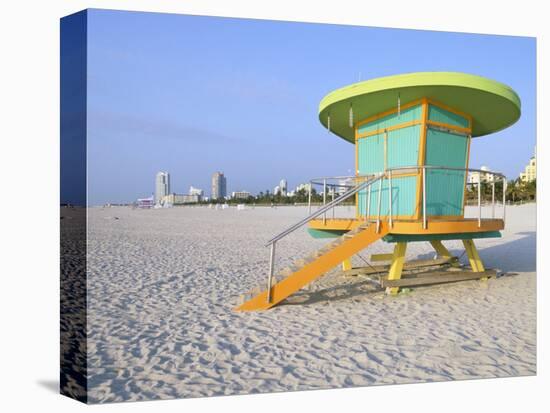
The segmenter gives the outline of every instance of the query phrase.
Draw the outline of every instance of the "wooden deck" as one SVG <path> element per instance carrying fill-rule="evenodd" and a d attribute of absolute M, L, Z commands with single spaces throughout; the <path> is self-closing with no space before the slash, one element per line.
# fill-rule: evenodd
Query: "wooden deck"
<path fill-rule="evenodd" d="M 457 271 L 443 271 L 415 274 L 402 275 L 401 279 L 390 280 L 385 276 L 380 278 L 380 283 L 382 288 L 405 287 L 427 285 L 454 282 L 481 279 L 485 279 L 497 276 L 497 270 L 489 269 L 481 272 L 461 270 Z"/>
<path fill-rule="evenodd" d="M 470 233 L 500 231 L 504 228 L 504 221 L 501 219 L 482 219 L 480 226 L 477 219 L 452 219 L 440 220 L 433 218 L 428 220 L 426 229 L 423 228 L 422 221 L 394 221 L 390 229 L 390 234 L 426 235 L 433 234 L 451 234 Z M 342 231 L 351 230 L 366 221 L 361 219 L 351 218 L 340 219 L 314 219 L 309 222 L 309 228 L 327 231 Z M 380 221 L 387 223 L 388 221 L 384 219 Z"/>

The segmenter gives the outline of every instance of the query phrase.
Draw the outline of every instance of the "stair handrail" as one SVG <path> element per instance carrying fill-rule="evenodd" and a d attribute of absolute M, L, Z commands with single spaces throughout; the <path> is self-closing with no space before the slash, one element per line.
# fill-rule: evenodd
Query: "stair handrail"
<path fill-rule="evenodd" d="M 365 181 L 359 184 L 357 184 L 339 197 L 324 205 L 323 207 L 312 213 L 300 221 L 288 228 L 269 240 L 265 245 L 267 247 L 278 241 L 315 218 L 341 203 L 352 196 L 376 182 L 386 175 L 382 172 L 373 175 Z"/>
<path fill-rule="evenodd" d="M 492 187 L 492 217 L 494 220 L 495 214 L 495 178 L 500 179 L 503 185 L 502 202 L 503 206 L 502 219 L 505 223 L 506 219 L 506 201 L 507 181 L 506 176 L 502 173 L 483 169 L 463 168 L 445 166 L 431 165 L 411 165 L 413 166 L 398 167 L 386 169 L 391 176 L 392 172 L 414 169 L 421 171 L 422 181 L 422 203 L 423 201 L 422 214 L 423 228 L 427 229 L 427 219 L 426 196 L 426 170 L 443 170 L 464 172 L 468 177 L 468 174 L 473 172 L 494 177 L 491 183 Z M 481 185 L 483 183 L 480 175 L 478 182 L 470 182 L 466 181 L 466 185 L 476 185 L 478 198 L 477 202 L 478 210 L 478 227 L 481 227 L 482 223 Z M 466 200 L 466 193 L 464 193 L 464 203 Z M 390 211 L 390 221 L 392 219 Z M 391 183 L 390 185 L 390 193 L 391 191 Z"/>
<path fill-rule="evenodd" d="M 436 169 L 445 170 L 464 171 L 466 174 L 470 172 L 475 172 L 492 175 L 501 178 L 503 185 L 503 221 L 505 218 L 506 196 L 507 181 L 504 174 L 480 169 L 459 168 L 429 165 L 415 165 L 403 167 L 389 168 L 382 172 L 368 176 L 364 182 L 357 184 L 340 196 L 327 204 L 277 235 L 268 241 L 265 246 L 271 246 L 268 278 L 267 285 L 267 302 L 271 303 L 271 296 L 272 280 L 274 272 L 275 256 L 275 248 L 276 242 L 312 220 L 328 211 L 362 190 L 369 188 L 369 199 L 367 209 L 370 204 L 370 186 L 379 181 L 380 184 L 378 192 L 378 208 L 377 231 L 378 233 L 380 223 L 381 191 L 382 180 L 387 177 L 389 182 L 389 222 L 391 227 L 393 219 L 392 206 L 393 202 L 392 193 L 392 172 L 416 169 L 422 171 L 422 200 L 423 204 L 422 208 L 423 212 L 422 214 L 423 228 L 427 229 L 426 194 L 426 170 Z M 481 178 L 477 184 L 478 188 L 478 207 L 479 211 L 478 220 L 478 226 L 481 227 Z M 495 189 L 495 181 L 492 181 L 492 190 L 493 216 L 494 219 Z M 326 178 L 323 178 L 324 194 L 326 193 Z M 356 179 L 366 177 L 364 176 L 355 176 Z M 311 198 L 311 185 L 309 193 Z M 368 211 L 365 218 L 368 218 Z"/>
<path fill-rule="evenodd" d="M 274 272 L 275 256 L 275 246 L 277 241 L 301 227 L 313 219 L 329 210 L 360 191 L 365 189 L 374 183 L 384 178 L 385 174 L 386 173 L 382 172 L 373 176 L 360 184 L 357 184 L 339 197 L 333 200 L 318 210 L 310 214 L 305 218 L 285 230 L 268 241 L 265 246 L 271 246 L 269 268 L 267 286 L 267 302 L 271 303 L 271 296 L 272 280 Z"/>

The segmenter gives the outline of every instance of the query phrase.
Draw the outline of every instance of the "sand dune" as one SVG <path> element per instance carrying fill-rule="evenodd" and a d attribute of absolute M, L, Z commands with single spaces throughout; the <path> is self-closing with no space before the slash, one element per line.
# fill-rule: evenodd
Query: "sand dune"
<path fill-rule="evenodd" d="M 536 348 L 535 205 L 507 208 L 507 226 L 502 239 L 479 240 L 478 247 L 487 267 L 497 267 L 506 274 L 497 279 L 416 288 L 409 293 L 390 298 L 364 277 L 345 277 L 336 269 L 280 306 L 262 313 L 233 313 L 239 295 L 265 281 L 269 254 L 264 241 L 306 215 L 306 209 L 292 207 L 218 210 L 203 208 L 178 208 L 158 210 L 134 210 L 122 207 L 89 209 L 88 268 L 88 364 L 90 402 L 101 402 L 189 397 L 432 381 L 532 375 L 536 373 Z M 302 229 L 278 245 L 278 268 L 320 247 L 328 240 L 314 240 Z M 407 258 L 434 256 L 428 243 L 409 244 Z M 372 253 L 389 251 L 392 245 L 379 242 L 361 254 L 365 259 Z M 450 241 L 445 244 L 458 255 L 462 254 L 461 242 Z M 362 265 L 361 257 L 354 257 L 354 264 Z M 346 207 L 340 213 L 351 213 Z"/>

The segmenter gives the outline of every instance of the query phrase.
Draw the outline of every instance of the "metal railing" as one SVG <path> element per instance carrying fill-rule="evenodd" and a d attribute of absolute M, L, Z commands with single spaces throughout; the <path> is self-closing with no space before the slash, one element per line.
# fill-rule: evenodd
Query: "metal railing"
<path fill-rule="evenodd" d="M 326 213 L 332 209 L 332 216 L 335 217 L 335 207 L 341 204 L 346 200 L 362 191 L 366 191 L 367 199 L 365 211 L 365 221 L 374 222 L 370 217 L 372 185 L 378 181 L 377 201 L 376 232 L 380 231 L 381 218 L 382 188 L 384 179 L 388 179 L 388 209 L 387 218 L 390 228 L 393 227 L 394 220 L 393 205 L 393 185 L 392 180 L 401 173 L 412 172 L 421 176 L 422 216 L 422 225 L 425 230 L 428 224 L 427 207 L 427 172 L 436 170 L 464 172 L 465 176 L 464 205 L 466 204 L 467 190 L 468 185 L 477 185 L 478 205 L 478 227 L 481 227 L 482 216 L 481 189 L 482 183 L 492 183 L 492 218 L 495 218 L 495 184 L 500 179 L 503 184 L 503 220 L 505 220 L 506 194 L 507 185 L 505 176 L 500 173 L 479 169 L 472 169 L 425 165 L 421 166 L 414 166 L 391 168 L 377 174 L 350 176 L 324 177 L 310 180 L 308 198 L 308 216 L 269 240 L 265 246 L 271 246 L 267 290 L 267 301 L 271 303 L 271 293 L 272 281 L 275 270 L 275 248 L 278 241 L 319 216 L 323 214 L 323 224 L 326 224 Z M 316 211 L 312 213 L 312 190 L 314 185 L 323 185 L 323 205 Z M 469 173 L 478 173 L 478 182 L 471 181 L 467 179 Z M 333 199 L 327 203 L 327 187 Z M 341 193 L 336 197 L 336 189 L 344 188 L 345 192 Z M 339 183 L 331 183 L 335 179 Z"/>
<path fill-rule="evenodd" d="M 424 195 L 427 191 L 427 171 L 435 171 L 433 170 L 464 172 L 466 180 L 465 182 L 466 186 L 477 186 L 478 198 L 478 226 L 481 226 L 482 213 L 481 202 L 481 184 L 492 184 L 492 218 L 495 218 L 495 184 L 500 180 L 503 184 L 503 220 L 505 220 L 506 188 L 506 178 L 502 173 L 479 169 L 470 169 L 428 165 L 420 166 L 413 165 L 404 167 L 390 168 L 380 174 L 381 178 L 379 185 L 378 193 L 381 193 L 382 180 L 387 179 L 389 187 L 388 189 L 389 195 L 388 208 L 389 210 L 387 216 L 390 226 L 393 226 L 394 217 L 393 210 L 393 192 L 392 177 L 399 173 L 420 173 L 422 189 L 421 193 L 422 199 L 422 218 L 423 228 L 427 229 L 427 199 Z M 369 177 L 369 175 L 360 175 L 356 176 L 348 176 L 326 177 L 310 179 L 308 209 L 311 214 L 312 205 L 311 201 L 313 185 L 323 185 L 323 206 L 326 205 L 326 188 L 334 195 L 334 188 L 350 185 L 330 183 L 330 180 L 343 180 L 364 179 Z M 370 218 L 371 194 L 371 186 L 367 188 L 366 216 Z M 381 198 L 379 195 L 377 209 L 377 226 L 379 226 L 381 205 Z M 467 178 L 469 173 L 474 173 L 478 174 L 478 181 L 469 181 Z M 326 211 L 323 217 L 326 223 Z M 464 198 L 468 194 L 464 192 Z"/>
<path fill-rule="evenodd" d="M 323 199 L 322 206 L 326 205 L 326 200 L 329 195 L 333 202 L 335 198 L 340 197 L 348 190 L 355 187 L 358 183 L 363 182 L 381 175 L 382 174 L 359 175 L 353 176 L 344 176 L 326 177 L 314 178 L 309 181 L 308 202 L 308 214 L 311 214 L 312 208 L 312 190 L 315 185 L 322 187 L 322 193 Z M 327 210 L 323 215 L 323 221 L 326 222 Z M 332 218 L 335 218 L 335 210 L 333 206 L 332 211 Z"/>
<path fill-rule="evenodd" d="M 353 196 L 360 191 L 368 187 L 377 181 L 382 179 L 383 173 L 376 175 L 372 175 L 364 181 L 356 184 L 350 189 L 340 196 L 327 204 L 326 201 L 326 193 L 323 198 L 325 202 L 323 206 L 300 221 L 269 240 L 266 244 L 266 246 L 271 246 L 270 256 L 269 271 L 267 286 L 267 298 L 268 304 L 271 300 L 271 292 L 272 280 L 274 272 L 276 242 L 283 238 L 314 219 L 343 202 L 347 199 Z M 311 198 L 311 185 L 310 187 L 310 200 Z M 311 202 L 309 205 L 311 209 Z"/>
<path fill-rule="evenodd" d="M 401 172 L 420 171 L 422 182 L 422 216 L 423 228 L 427 229 L 427 197 L 423 195 L 427 193 L 426 171 L 447 171 L 464 172 L 466 189 L 469 186 L 476 186 L 477 190 L 478 200 L 477 204 L 478 208 L 478 227 L 481 227 L 482 214 L 481 195 L 481 184 L 492 184 L 492 218 L 494 218 L 495 210 L 495 188 L 496 182 L 500 180 L 503 185 L 502 201 L 503 205 L 503 219 L 505 222 L 506 195 L 507 183 L 505 175 L 501 173 L 481 169 L 459 168 L 439 166 L 425 165 L 423 166 L 413 166 L 387 169 L 387 173 L 391 174 L 397 172 Z M 468 181 L 468 175 L 472 173 L 477 173 L 477 180 Z M 463 193 L 464 199 L 464 206 L 466 203 L 467 191 Z M 392 190 L 390 182 L 390 194 Z M 390 212 L 391 210 L 391 201 L 390 203 Z"/>

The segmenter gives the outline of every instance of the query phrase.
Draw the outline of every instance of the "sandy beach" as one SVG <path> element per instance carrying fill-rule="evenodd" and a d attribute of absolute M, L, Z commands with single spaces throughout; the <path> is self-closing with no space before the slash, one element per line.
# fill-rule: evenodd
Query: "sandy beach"
<path fill-rule="evenodd" d="M 504 275 L 495 279 L 414 288 L 411 292 L 390 297 L 367 278 L 346 276 L 337 268 L 271 311 L 251 313 L 233 312 L 241 294 L 266 281 L 269 251 L 263 244 L 271 237 L 307 215 L 307 208 L 295 207 L 214 210 L 205 207 L 140 210 L 127 207 L 89 208 L 88 226 L 88 366 L 90 403 L 161 399 L 373 385 L 515 376 L 536 374 L 536 205 L 508 207 L 504 237 L 476 241 L 486 267 L 500 269 Z M 278 269 L 330 241 L 312 239 L 303 228 L 278 244 Z M 433 257 L 434 253 L 428 243 L 410 243 L 406 259 Z M 360 254 L 366 260 L 373 253 L 390 252 L 393 244 L 378 242 Z M 448 241 L 444 244 L 466 264 L 461 241 Z M 354 213 L 351 208 L 343 207 L 336 216 Z M 352 258 L 354 265 L 364 266 L 361 256 Z"/>

